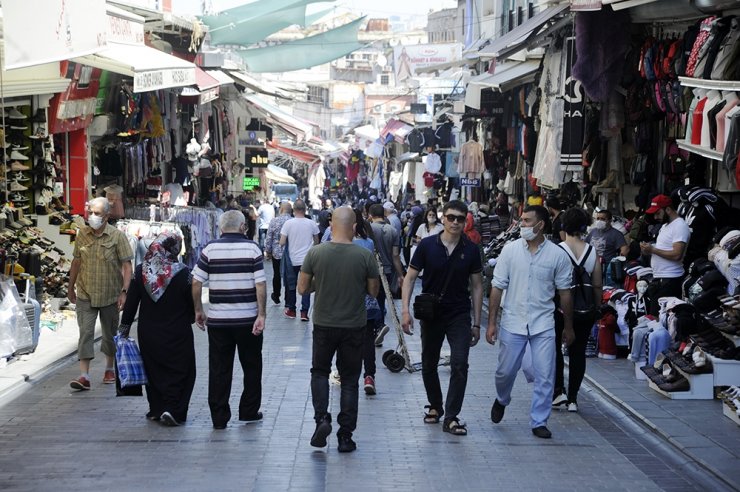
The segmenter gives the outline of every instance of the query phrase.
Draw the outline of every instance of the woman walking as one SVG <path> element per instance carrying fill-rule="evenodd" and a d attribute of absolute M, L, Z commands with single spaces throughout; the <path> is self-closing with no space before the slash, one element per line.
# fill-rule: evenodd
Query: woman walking
<path fill-rule="evenodd" d="M 556 309 L 555 314 L 556 341 L 556 370 L 553 399 L 553 406 L 559 406 L 567 403 L 567 409 L 571 412 L 578 412 L 577 397 L 586 370 L 586 345 L 593 325 L 593 321 L 574 319 L 573 324 L 575 335 L 575 341 L 568 347 L 569 363 L 569 378 L 566 396 L 564 381 L 564 367 L 562 347 L 562 338 L 564 326 L 564 320 L 560 311 Z M 584 210 L 577 208 L 571 208 L 562 214 L 562 229 L 566 235 L 565 241 L 559 244 L 568 254 L 573 262 L 578 265 L 583 263 L 583 267 L 590 275 L 595 300 L 602 299 L 603 284 L 602 280 L 601 261 L 594 248 L 581 239 L 591 222 L 591 218 Z"/>
<path fill-rule="evenodd" d="M 156 420 L 167 426 L 176 426 L 187 420 L 187 415 L 196 375 L 194 341 L 192 327 L 194 320 L 194 309 L 191 291 L 191 278 L 189 269 L 177 260 L 182 247 L 182 238 L 174 232 L 166 232 L 159 235 L 150 246 L 142 264 L 135 269 L 135 276 L 130 285 L 122 317 L 120 331 L 127 334 L 139 309 L 138 334 L 140 349 L 148 380 L 146 387 L 149 411 L 146 415 L 150 420 Z"/>

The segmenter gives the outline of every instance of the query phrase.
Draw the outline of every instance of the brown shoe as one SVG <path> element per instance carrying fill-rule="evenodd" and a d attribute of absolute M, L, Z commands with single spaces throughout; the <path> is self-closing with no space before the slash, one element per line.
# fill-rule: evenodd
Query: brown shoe
<path fill-rule="evenodd" d="M 103 383 L 106 384 L 115 384 L 116 380 L 116 378 L 115 374 L 113 370 L 106 370 L 104 374 Z"/>
<path fill-rule="evenodd" d="M 75 390 L 81 391 L 86 390 L 90 390 L 91 388 L 90 381 L 86 378 L 80 375 L 80 377 L 70 382 L 70 387 Z"/>

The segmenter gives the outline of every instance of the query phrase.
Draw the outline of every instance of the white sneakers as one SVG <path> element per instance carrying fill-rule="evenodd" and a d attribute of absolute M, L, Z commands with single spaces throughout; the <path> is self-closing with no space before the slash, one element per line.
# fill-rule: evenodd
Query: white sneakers
<path fill-rule="evenodd" d="M 24 161 L 30 159 L 18 151 L 14 149 L 11 153 L 10 158 L 12 160 L 19 160 Z"/>
<path fill-rule="evenodd" d="M 21 185 L 20 183 L 15 180 L 12 180 L 10 184 L 10 191 L 25 191 L 29 189 L 25 186 Z"/>
<path fill-rule="evenodd" d="M 8 119 L 17 120 L 23 120 L 27 119 L 27 116 L 18 111 L 16 108 L 12 108 L 7 112 L 6 116 Z"/>
<path fill-rule="evenodd" d="M 568 412 L 578 412 L 578 408 L 577 403 L 573 402 L 569 403 L 567 408 Z"/>
<path fill-rule="evenodd" d="M 569 401 L 566 395 L 561 393 L 561 394 L 554 398 L 552 402 L 552 407 L 557 407 L 565 404 Z"/>

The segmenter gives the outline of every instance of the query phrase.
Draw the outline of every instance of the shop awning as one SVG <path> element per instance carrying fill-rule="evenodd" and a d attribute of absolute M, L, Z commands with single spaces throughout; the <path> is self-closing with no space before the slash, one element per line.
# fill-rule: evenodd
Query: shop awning
<path fill-rule="evenodd" d="M 311 164 L 321 159 L 318 154 L 305 150 L 298 149 L 269 142 L 266 145 L 270 148 L 282 153 L 295 159 L 301 162 Z"/>
<path fill-rule="evenodd" d="M 300 120 L 275 105 L 268 102 L 256 95 L 251 94 L 247 94 L 243 96 L 256 109 L 265 116 L 266 120 L 271 124 L 276 126 L 299 142 L 309 139 L 313 134 L 313 130 L 311 125 Z"/>
<path fill-rule="evenodd" d="M 264 176 L 268 179 L 274 182 L 281 183 L 295 183 L 295 179 L 288 174 L 288 171 L 278 166 L 272 164 L 268 164 L 267 168 L 264 168 Z"/>
<path fill-rule="evenodd" d="M 245 73 L 240 71 L 230 71 L 229 74 L 237 84 L 258 93 L 280 98 L 285 99 L 289 99 L 291 98 L 277 88 L 264 83 L 257 80 Z"/>
<path fill-rule="evenodd" d="M 449 62 L 433 65 L 415 69 L 415 74 L 421 74 L 438 72 L 467 65 L 472 65 L 476 63 L 476 60 L 471 60 L 463 59 L 461 60 L 456 60 Z"/>
<path fill-rule="evenodd" d="M 466 88 L 465 97 L 465 105 L 476 109 L 480 109 L 481 99 L 481 91 L 486 88 L 490 88 L 497 91 L 504 92 L 520 85 L 532 82 L 535 78 L 540 65 L 540 60 L 533 59 L 518 63 L 510 63 L 499 65 L 494 75 L 486 73 L 473 77 L 470 81 Z"/>
<path fill-rule="evenodd" d="M 538 13 L 502 36 L 492 40 L 490 44 L 479 51 L 481 58 L 500 58 L 504 51 L 512 54 L 520 50 L 523 46 L 531 37 L 535 36 L 550 22 L 569 8 L 569 4 L 565 3 L 550 7 Z"/>
<path fill-rule="evenodd" d="M 107 47 L 94 54 L 76 58 L 73 61 L 98 68 L 133 77 L 134 83 L 134 92 L 143 92 L 175 87 L 184 87 L 196 84 L 196 66 L 192 63 L 144 45 L 136 45 L 108 42 Z"/>
<path fill-rule="evenodd" d="M 217 80 L 221 86 L 228 85 L 234 85 L 234 80 L 221 70 L 206 70 L 207 74 Z"/>
<path fill-rule="evenodd" d="M 406 137 L 413 129 L 413 127 L 399 120 L 395 119 L 392 119 L 387 122 L 386 126 L 382 129 L 380 133 L 381 137 L 385 140 L 387 137 L 387 135 L 392 135 L 397 143 L 403 143 Z"/>

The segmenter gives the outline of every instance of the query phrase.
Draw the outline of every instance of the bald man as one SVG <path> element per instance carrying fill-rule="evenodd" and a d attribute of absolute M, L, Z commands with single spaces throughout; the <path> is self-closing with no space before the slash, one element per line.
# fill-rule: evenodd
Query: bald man
<path fill-rule="evenodd" d="M 325 447 L 331 430 L 331 415 L 328 411 L 329 395 L 329 376 L 333 357 L 336 352 L 341 384 L 340 413 L 336 416 L 339 427 L 337 434 L 339 452 L 353 452 L 357 445 L 351 438 L 357 422 L 359 388 L 358 381 L 361 373 L 363 340 L 366 322 L 365 295 L 377 296 L 380 284 L 377 263 L 371 252 L 353 243 L 355 224 L 355 213 L 350 207 L 341 207 L 334 210 L 331 224 L 332 240 L 311 248 L 304 259 L 298 279 L 297 290 L 300 295 L 315 292 L 313 316 L 313 348 L 311 376 L 312 399 L 315 413 L 316 428 L 310 443 L 315 447 Z"/>

